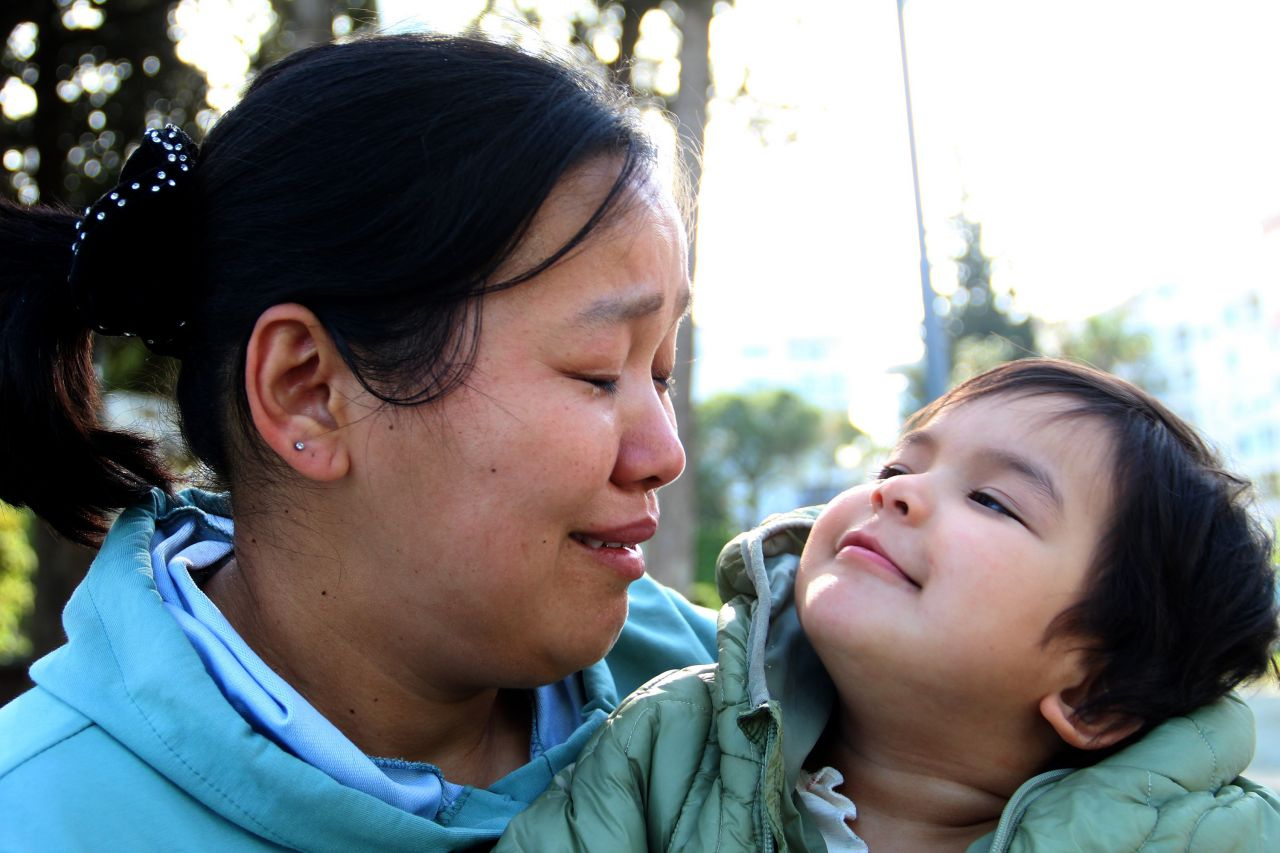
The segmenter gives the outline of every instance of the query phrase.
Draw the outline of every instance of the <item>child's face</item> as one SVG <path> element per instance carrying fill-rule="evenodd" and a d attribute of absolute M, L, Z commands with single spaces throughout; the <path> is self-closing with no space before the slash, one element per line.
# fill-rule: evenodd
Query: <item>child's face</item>
<path fill-rule="evenodd" d="M 1092 559 L 1111 510 L 1110 442 L 1099 423 L 1089 418 L 1052 418 L 1073 402 L 1064 396 L 1027 397 L 991 396 L 950 407 L 901 441 L 889 459 L 882 481 L 848 490 L 828 505 L 816 522 L 802 556 L 795 592 L 802 624 L 846 701 L 851 694 L 901 713 L 905 701 L 930 713 L 1006 714 L 1011 708 L 1033 711 L 1042 697 L 1080 682 L 1084 670 L 1069 638 L 1045 643 L 1046 630 L 1055 616 L 1080 599 Z"/>

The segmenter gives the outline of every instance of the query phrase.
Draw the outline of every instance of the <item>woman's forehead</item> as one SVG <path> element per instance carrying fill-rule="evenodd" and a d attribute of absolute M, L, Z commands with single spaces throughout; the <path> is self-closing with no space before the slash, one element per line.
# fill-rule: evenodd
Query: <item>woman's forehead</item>
<path fill-rule="evenodd" d="M 594 244 L 616 242 L 618 236 L 636 232 L 637 218 L 648 218 L 643 227 L 683 246 L 684 237 L 674 199 L 653 180 L 650 168 L 641 167 L 628 177 L 623 185 L 618 185 L 623 164 L 618 157 L 593 158 L 568 172 L 558 181 L 534 215 L 519 242 L 498 271 L 498 281 L 514 277 L 545 262 L 577 238 L 581 241 L 572 251 L 584 250 Z M 592 228 L 588 234 L 581 233 L 590 223 Z"/>

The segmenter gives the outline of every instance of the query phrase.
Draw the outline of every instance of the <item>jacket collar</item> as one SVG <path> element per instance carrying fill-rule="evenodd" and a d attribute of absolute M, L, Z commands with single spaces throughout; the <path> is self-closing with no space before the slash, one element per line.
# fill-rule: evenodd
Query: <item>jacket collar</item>
<path fill-rule="evenodd" d="M 779 727 L 785 726 L 781 753 L 787 785 L 793 787 L 803 763 L 824 731 L 835 700 L 834 689 L 826 672 L 799 625 L 794 600 L 795 574 L 800 554 L 820 507 L 809 507 L 769 518 L 764 524 L 733 539 L 722 551 L 717 564 L 717 584 L 721 597 L 738 605 L 721 617 L 720 646 L 724 690 L 741 683 L 745 694 L 738 698 L 754 713 L 767 712 Z"/>

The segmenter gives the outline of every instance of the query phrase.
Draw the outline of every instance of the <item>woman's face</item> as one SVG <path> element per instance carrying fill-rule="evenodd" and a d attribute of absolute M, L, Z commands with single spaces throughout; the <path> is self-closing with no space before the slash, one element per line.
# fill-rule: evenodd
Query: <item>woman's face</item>
<path fill-rule="evenodd" d="M 408 663 L 437 685 L 459 688 L 531 686 L 555 681 L 604 656 L 627 618 L 627 587 L 645 571 L 639 543 L 654 535 L 658 521 L 657 489 L 677 478 L 685 465 L 667 384 L 674 365 L 676 332 L 689 300 L 685 235 L 670 195 L 648 185 L 635 188 L 628 208 L 567 257 L 531 281 L 486 297 L 474 368 L 463 386 L 439 401 L 422 407 L 385 407 L 362 424 L 368 436 L 357 460 L 365 489 L 363 514 L 372 576 L 360 580 L 378 600 L 358 605 L 388 660 L 405 660 L 406 652 L 423 656 Z M 600 163 L 566 177 L 543 206 L 506 274 L 526 269 L 565 243 L 596 209 L 616 176 L 616 169 Z"/>

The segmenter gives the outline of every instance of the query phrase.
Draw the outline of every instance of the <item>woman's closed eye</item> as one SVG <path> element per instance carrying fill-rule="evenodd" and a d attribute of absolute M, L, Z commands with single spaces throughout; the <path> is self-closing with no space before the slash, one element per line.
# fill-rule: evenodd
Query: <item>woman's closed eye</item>
<path fill-rule="evenodd" d="M 581 377 L 582 380 L 592 386 L 599 391 L 611 396 L 616 395 L 618 389 L 619 377 Z"/>
<path fill-rule="evenodd" d="M 612 396 L 617 394 L 619 385 L 620 377 L 604 377 L 582 376 L 577 378 L 604 393 Z M 675 378 L 668 374 L 656 374 L 651 378 L 659 394 L 671 394 L 675 387 Z"/>

